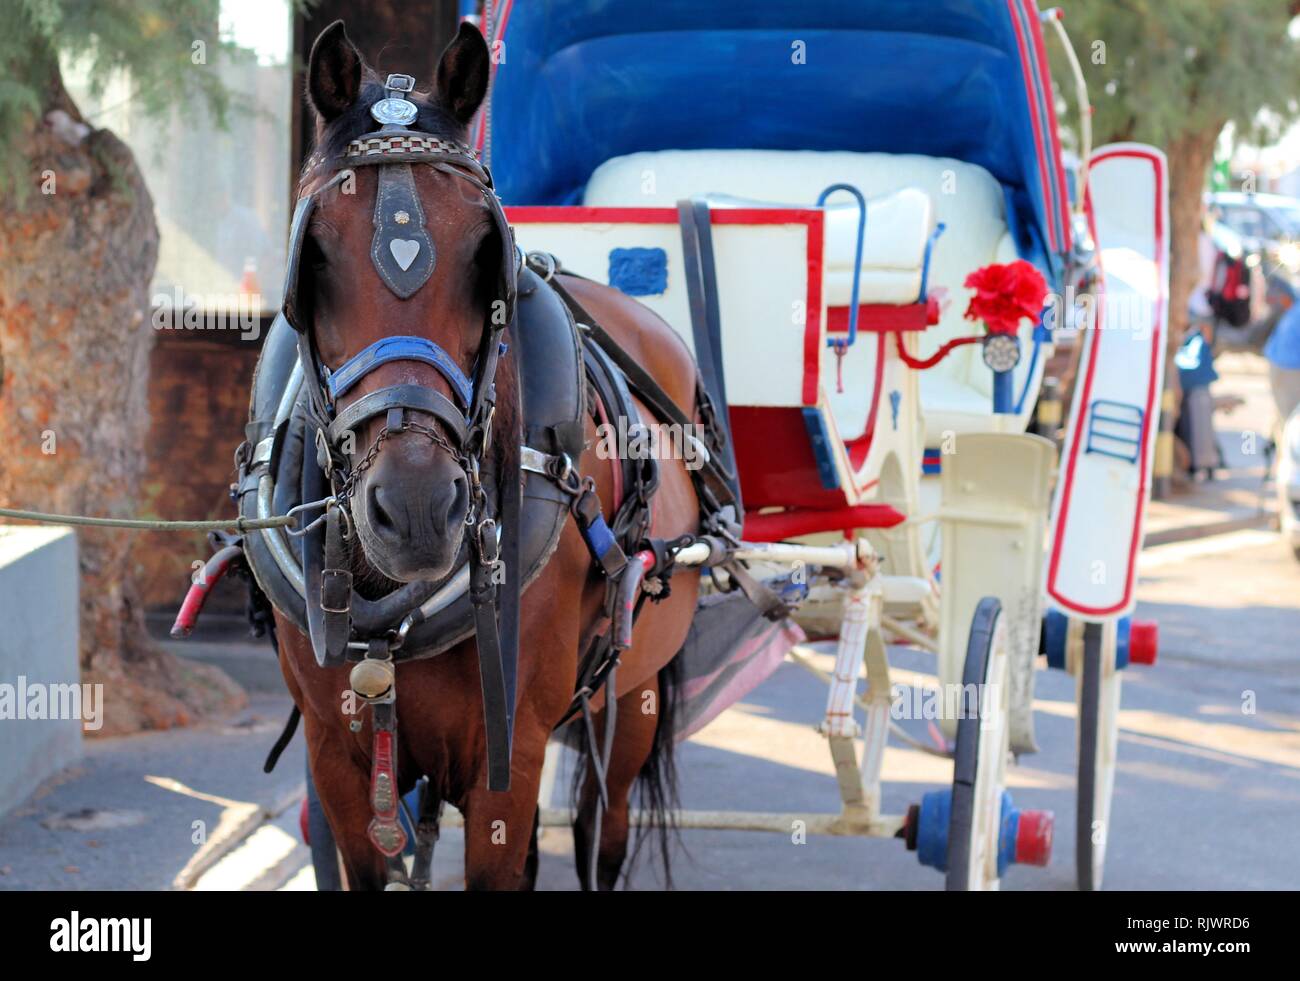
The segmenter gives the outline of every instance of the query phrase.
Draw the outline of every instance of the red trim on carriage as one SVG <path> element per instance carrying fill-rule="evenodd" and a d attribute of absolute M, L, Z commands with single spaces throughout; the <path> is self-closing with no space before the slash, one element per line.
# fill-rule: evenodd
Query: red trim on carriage
<path fill-rule="evenodd" d="M 1031 32 L 1037 57 L 1039 83 L 1047 116 L 1047 127 L 1051 138 L 1053 155 L 1048 165 L 1058 187 L 1061 227 L 1063 241 L 1060 245 L 1060 252 L 1069 252 L 1072 242 L 1072 227 L 1068 193 L 1060 142 L 1059 127 L 1050 74 L 1050 63 L 1047 55 L 1042 25 L 1036 5 L 1036 0 L 1023 0 L 1032 27 Z M 1064 15 L 1058 8 L 1056 17 L 1060 18 Z"/>
<path fill-rule="evenodd" d="M 824 213 L 820 210 L 806 212 L 789 212 L 793 215 L 802 215 L 807 224 L 807 280 L 806 321 L 804 337 L 804 360 L 801 398 L 805 406 L 812 406 L 817 403 L 820 384 L 820 365 L 823 346 L 820 323 L 822 300 L 824 233 Z"/>
<path fill-rule="evenodd" d="M 1106 607 L 1087 607 L 1063 598 L 1056 589 L 1060 563 L 1062 537 L 1072 498 L 1074 473 L 1083 441 L 1078 433 L 1072 442 L 1066 468 L 1055 535 L 1050 556 L 1046 592 L 1072 612 L 1106 617 L 1129 606 L 1134 590 L 1144 508 L 1136 508 L 1131 535 L 1130 553 L 1131 559 L 1126 573 L 1124 593 L 1119 603 Z M 1164 176 L 1156 156 L 1134 149 L 1125 149 L 1094 155 L 1089 165 L 1114 157 L 1131 157 L 1152 162 L 1154 167 L 1155 183 L 1155 260 L 1158 268 L 1157 281 L 1164 282 L 1165 240 L 1164 211 L 1160 204 L 1165 200 Z M 1163 343 L 1166 325 L 1160 324 L 1158 329 L 1152 331 L 1152 355 L 1145 410 L 1147 423 L 1139 451 L 1139 488 L 1146 488 L 1148 479 L 1148 442 L 1152 434 L 1156 398 L 1162 380 L 1156 377 L 1159 345 Z M 1123 336 L 1126 342 L 1132 338 L 1129 332 L 1104 330 L 1105 290 L 1099 293 L 1086 373 L 1080 404 L 1089 406 L 1097 363 L 1096 350 L 1108 335 Z M 1086 191 L 1084 202 L 1092 238 L 1098 242 L 1090 191 Z M 1102 252 L 1098 249 L 1098 262 L 1102 262 Z"/>
<path fill-rule="evenodd" d="M 485 145 L 490 125 L 487 113 L 480 109 L 475 124 L 476 132 L 473 141 L 476 152 L 481 152 Z M 497 14 L 498 25 L 495 32 L 498 40 L 504 42 L 505 34 L 513 4 L 513 0 L 503 0 L 500 10 Z M 495 80 L 499 65 L 494 56 L 489 69 L 489 91 L 491 91 Z M 492 42 L 492 38 L 487 37 L 485 30 L 487 26 L 485 22 L 480 22 L 480 31 L 490 46 Z"/>
<path fill-rule="evenodd" d="M 922 331 L 938 322 L 936 303 L 932 312 L 930 304 L 924 302 L 904 305 L 862 304 L 858 306 L 858 329 L 864 332 L 881 333 L 905 331 Z M 850 308 L 844 307 L 827 307 L 827 333 L 848 333 Z"/>
<path fill-rule="evenodd" d="M 891 528 L 903 522 L 907 517 L 888 504 L 863 504 L 829 510 L 797 509 L 767 513 L 746 513 L 744 521 L 743 536 L 746 541 L 761 542 L 775 542 L 806 535 L 836 531 L 849 532 L 869 528 Z"/>
<path fill-rule="evenodd" d="M 1030 89 L 1035 83 L 1028 47 L 1017 6 L 1022 6 L 1019 0 L 1007 0 L 1008 11 L 1020 56 L 1022 72 L 1026 86 L 1026 98 L 1030 112 L 1037 156 L 1040 162 L 1040 188 L 1044 202 L 1044 207 L 1049 209 L 1052 196 L 1047 185 L 1046 175 L 1042 165 L 1045 160 L 1043 136 L 1043 125 L 1039 112 L 1038 100 Z M 1056 233 L 1054 221 L 1048 220 L 1048 231 L 1052 246 L 1059 249 L 1059 238 Z"/>
<path fill-rule="evenodd" d="M 1055 252 L 1062 253 L 1068 251 L 1071 238 L 1068 199 L 1062 165 L 1050 77 L 1036 4 L 1031 0 L 1007 0 L 1007 7 L 1020 56 L 1039 166 L 1040 188 L 1048 218 L 1049 244 Z M 1053 199 L 1058 203 L 1057 215 L 1050 215 Z M 1017 8 L 1023 13 L 1028 26 L 1022 25 Z M 1049 143 L 1054 154 L 1049 156 L 1046 148 Z"/>

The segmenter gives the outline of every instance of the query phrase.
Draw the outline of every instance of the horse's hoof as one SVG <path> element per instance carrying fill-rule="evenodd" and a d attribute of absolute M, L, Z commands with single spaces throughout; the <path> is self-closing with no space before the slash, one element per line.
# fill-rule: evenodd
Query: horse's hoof
<path fill-rule="evenodd" d="M 405 882 L 397 881 L 392 881 L 386 884 L 384 891 L 412 891 L 411 886 Z"/>

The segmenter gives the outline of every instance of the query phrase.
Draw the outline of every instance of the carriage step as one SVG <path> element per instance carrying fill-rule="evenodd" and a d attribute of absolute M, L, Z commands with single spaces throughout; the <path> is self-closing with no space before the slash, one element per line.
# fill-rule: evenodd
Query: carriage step
<path fill-rule="evenodd" d="M 1050 863 L 1054 826 L 1054 813 L 1046 810 L 1019 810 L 1014 806 L 1010 793 L 1004 790 L 1001 799 L 1001 820 L 997 864 L 999 878 L 1012 863 L 1044 867 Z M 908 850 L 916 851 L 921 864 L 946 872 L 947 864 L 952 792 L 950 788 L 926 793 L 919 804 L 910 805 L 902 833 Z"/>

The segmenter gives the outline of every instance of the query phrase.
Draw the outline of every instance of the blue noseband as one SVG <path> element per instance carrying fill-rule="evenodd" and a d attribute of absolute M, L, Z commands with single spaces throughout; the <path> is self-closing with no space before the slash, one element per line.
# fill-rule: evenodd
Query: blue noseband
<path fill-rule="evenodd" d="M 422 362 L 436 368 L 448 382 L 464 408 L 468 409 L 472 401 L 473 393 L 472 383 L 446 351 L 432 341 L 415 336 L 394 336 L 380 339 L 349 359 L 326 379 L 326 386 L 331 401 L 335 402 L 365 376 L 383 364 L 398 360 Z"/>

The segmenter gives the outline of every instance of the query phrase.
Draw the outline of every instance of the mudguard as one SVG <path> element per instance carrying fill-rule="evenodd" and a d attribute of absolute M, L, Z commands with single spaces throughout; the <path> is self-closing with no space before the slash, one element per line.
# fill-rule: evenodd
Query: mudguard
<path fill-rule="evenodd" d="M 945 686 L 962 684 L 968 637 L 979 602 L 986 596 L 999 598 L 1009 647 L 1010 723 L 1011 748 L 1017 753 L 1037 751 L 1033 730 L 1033 682 L 1041 628 L 1043 559 L 1046 528 L 1043 517 L 1049 507 L 1051 478 L 1057 461 L 1053 443 L 1033 434 L 971 433 L 956 435 L 954 452 L 945 456 L 942 473 L 942 551 L 940 601 L 940 682 Z M 951 739 L 956 737 L 957 719 L 943 719 L 943 731 Z"/>
<path fill-rule="evenodd" d="M 1166 343 L 1169 271 L 1167 165 L 1162 151 L 1142 144 L 1124 143 L 1101 147 L 1091 156 L 1086 204 L 1098 250 L 1100 281 L 1093 323 L 1081 333 L 1082 347 L 1051 524 L 1046 590 L 1050 600 L 1067 614 L 1098 623 L 1130 614 L 1135 604 L 1136 564 L 1142 545 L 1144 516 L 1150 493 L 1163 380 Z"/>

